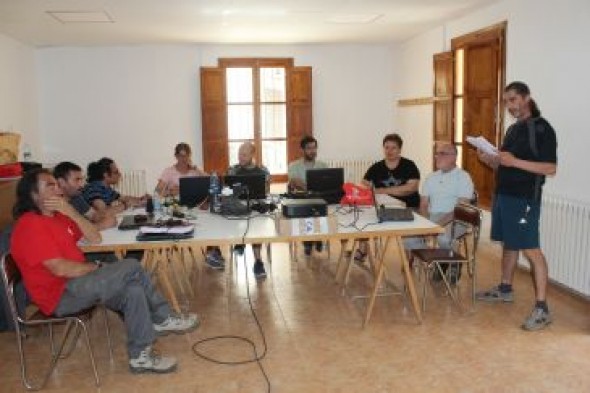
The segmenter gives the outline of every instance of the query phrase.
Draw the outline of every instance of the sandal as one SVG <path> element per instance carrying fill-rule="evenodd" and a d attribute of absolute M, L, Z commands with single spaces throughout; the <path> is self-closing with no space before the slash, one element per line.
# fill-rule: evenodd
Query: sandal
<path fill-rule="evenodd" d="M 367 256 L 367 252 L 364 252 L 358 248 L 355 251 L 354 255 L 354 259 L 355 263 L 359 264 L 363 264 L 364 263 Z"/>

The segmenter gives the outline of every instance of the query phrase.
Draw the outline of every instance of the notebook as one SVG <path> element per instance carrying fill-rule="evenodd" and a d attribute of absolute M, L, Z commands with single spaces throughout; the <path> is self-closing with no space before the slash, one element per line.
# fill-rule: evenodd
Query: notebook
<path fill-rule="evenodd" d="M 379 223 L 385 222 L 400 221 L 414 221 L 414 216 L 412 208 L 400 208 L 386 207 L 383 205 L 378 205 L 377 200 L 375 194 L 375 188 L 373 185 L 372 189 L 373 193 L 373 201 L 376 212 L 377 218 Z"/>
<path fill-rule="evenodd" d="M 142 241 L 174 240 L 178 240 L 192 238 L 194 233 L 194 225 L 180 220 L 167 220 L 155 226 L 141 226 L 135 240 Z M 170 225 L 166 225 L 166 223 L 170 223 Z"/>
<path fill-rule="evenodd" d="M 210 176 L 191 176 L 187 177 L 181 177 L 179 180 L 179 187 L 180 205 L 191 208 L 203 202 L 208 196 L 210 184 Z"/>
<path fill-rule="evenodd" d="M 329 204 L 338 204 L 344 194 L 342 187 L 344 182 L 344 168 L 315 168 L 306 170 L 306 181 L 308 198 L 320 198 L 325 200 Z"/>
<path fill-rule="evenodd" d="M 266 174 L 250 174 L 248 175 L 226 175 L 224 178 L 224 185 L 233 189 L 235 193 L 243 187 L 247 188 L 247 193 L 240 192 L 239 197 L 242 199 L 261 200 L 266 198 Z"/>
<path fill-rule="evenodd" d="M 154 225 L 155 221 L 153 217 L 145 214 L 137 214 L 135 215 L 127 215 L 123 216 L 122 220 L 118 226 L 118 230 L 136 230 L 143 226 L 150 225 Z"/>
<path fill-rule="evenodd" d="M 194 231 L 186 233 L 143 233 L 139 232 L 136 236 L 136 241 L 152 241 L 175 240 L 180 240 L 193 238 Z"/>

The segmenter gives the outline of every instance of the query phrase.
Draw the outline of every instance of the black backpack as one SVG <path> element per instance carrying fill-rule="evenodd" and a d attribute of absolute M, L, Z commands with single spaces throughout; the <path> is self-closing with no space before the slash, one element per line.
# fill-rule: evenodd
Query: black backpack
<path fill-rule="evenodd" d="M 536 159 L 539 157 L 539 153 L 537 145 L 536 138 L 537 132 L 541 132 L 545 131 L 543 127 L 538 127 L 538 122 L 540 119 L 540 117 L 532 117 L 527 120 L 528 133 L 528 137 L 531 151 Z M 541 191 L 541 188 L 544 182 L 544 176 L 537 174 L 535 177 L 533 200 L 535 201 L 539 199 Z"/>

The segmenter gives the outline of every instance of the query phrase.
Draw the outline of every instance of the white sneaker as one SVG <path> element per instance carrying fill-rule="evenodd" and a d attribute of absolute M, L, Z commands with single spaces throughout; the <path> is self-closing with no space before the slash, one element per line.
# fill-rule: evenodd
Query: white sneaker
<path fill-rule="evenodd" d="M 169 373 L 175 371 L 177 366 L 177 360 L 173 357 L 165 357 L 158 354 L 150 345 L 141 352 L 137 358 L 131 359 L 129 361 L 129 368 L 132 373 L 144 373 L 148 372 L 159 373 Z"/>
<path fill-rule="evenodd" d="M 198 315 L 192 313 L 182 316 L 170 315 L 166 320 L 159 324 L 154 324 L 154 329 L 157 335 L 163 336 L 171 333 L 178 334 L 183 334 L 195 330 L 199 325 Z"/>

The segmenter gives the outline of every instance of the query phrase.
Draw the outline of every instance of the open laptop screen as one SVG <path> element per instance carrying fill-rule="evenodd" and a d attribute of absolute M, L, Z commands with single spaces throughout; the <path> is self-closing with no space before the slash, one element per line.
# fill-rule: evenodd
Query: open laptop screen
<path fill-rule="evenodd" d="M 233 189 L 237 187 L 243 186 L 248 189 L 248 194 L 243 196 L 245 199 L 247 195 L 251 200 L 256 200 L 265 199 L 267 195 L 266 188 L 266 174 L 250 174 L 248 175 L 226 175 L 224 178 L 224 185 Z"/>
<path fill-rule="evenodd" d="M 315 168 L 306 170 L 306 183 L 308 192 L 315 196 L 324 198 L 329 203 L 338 203 L 343 196 L 344 170 L 343 168 Z"/>
<path fill-rule="evenodd" d="M 181 177 L 179 180 L 179 185 L 180 205 L 186 206 L 191 208 L 203 202 L 208 197 L 210 182 L 210 176 L 192 176 L 190 177 Z"/>

